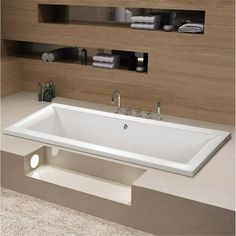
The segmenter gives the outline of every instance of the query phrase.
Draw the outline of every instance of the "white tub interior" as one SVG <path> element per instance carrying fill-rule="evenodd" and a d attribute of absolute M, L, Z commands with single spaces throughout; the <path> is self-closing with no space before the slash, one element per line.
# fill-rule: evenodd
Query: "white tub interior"
<path fill-rule="evenodd" d="M 230 138 L 230 133 L 228 132 L 200 128 L 159 121 L 114 114 L 110 113 L 58 104 L 53 104 L 7 128 L 4 133 L 46 143 L 76 150 L 104 156 L 134 163 L 187 175 L 193 176 L 207 160 Z M 124 124 L 128 125 L 128 129 L 124 129 Z"/>

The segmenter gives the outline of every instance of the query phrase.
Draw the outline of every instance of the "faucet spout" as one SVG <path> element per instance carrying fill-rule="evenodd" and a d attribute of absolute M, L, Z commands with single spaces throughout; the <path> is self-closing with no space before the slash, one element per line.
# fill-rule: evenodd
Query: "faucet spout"
<path fill-rule="evenodd" d="M 162 120 L 161 113 L 161 100 L 162 99 L 158 98 L 157 103 L 157 118 L 158 120 Z"/>
<path fill-rule="evenodd" d="M 115 89 L 112 94 L 112 98 L 111 101 L 113 105 L 116 97 L 117 97 L 117 109 L 116 113 L 120 113 L 121 105 L 121 94 L 119 90 Z"/>

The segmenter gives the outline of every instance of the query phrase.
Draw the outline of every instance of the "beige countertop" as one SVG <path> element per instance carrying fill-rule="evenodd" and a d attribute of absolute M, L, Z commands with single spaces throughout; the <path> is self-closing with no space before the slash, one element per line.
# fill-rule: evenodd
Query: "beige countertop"
<path fill-rule="evenodd" d="M 134 184 L 134 185 L 189 199 L 232 210 L 235 210 L 235 131 L 234 126 L 225 125 L 194 120 L 187 119 L 176 117 L 164 116 L 164 120 L 167 121 L 208 128 L 230 131 L 232 135 L 232 139 L 218 151 L 214 157 L 192 178 L 150 168 L 146 168 L 147 170 Z M 22 92 L 2 98 L 1 103 L 1 150 L 7 152 L 16 154 L 22 156 L 24 156 L 43 146 L 44 144 L 15 137 L 8 136 L 3 134 L 3 129 L 24 117 L 50 104 L 37 101 L 36 93 Z M 115 107 L 69 99 L 57 97 L 54 102 L 113 112 Z"/>

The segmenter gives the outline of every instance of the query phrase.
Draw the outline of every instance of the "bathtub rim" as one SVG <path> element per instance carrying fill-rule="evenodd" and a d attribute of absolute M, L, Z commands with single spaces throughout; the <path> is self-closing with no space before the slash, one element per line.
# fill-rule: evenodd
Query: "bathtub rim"
<path fill-rule="evenodd" d="M 191 177 L 193 177 L 206 163 L 231 137 L 231 133 L 224 131 L 204 128 L 169 122 L 165 121 L 153 120 L 137 117 L 130 116 L 97 110 L 56 103 L 52 103 L 44 108 L 39 110 L 5 128 L 3 134 L 13 136 L 20 138 L 27 139 L 36 142 L 53 145 L 53 146 L 100 156 L 134 164 L 166 171 Z M 123 119 L 142 123 L 165 126 L 175 128 L 215 135 L 218 135 L 202 147 L 186 164 L 145 155 L 120 150 L 103 146 L 80 141 L 46 133 L 47 138 L 45 138 L 45 133 L 37 131 L 30 130 L 26 128 L 20 128 L 39 115 L 51 110 L 55 108 L 60 108 L 68 110 L 84 112 L 97 115 L 102 115 L 108 117 Z M 149 158 L 155 160 L 152 162 L 148 162 L 144 160 Z"/>
<path fill-rule="evenodd" d="M 4 133 L 8 131 L 10 129 L 14 127 L 16 128 L 23 125 L 30 120 L 31 120 L 42 113 L 46 112 L 48 110 L 50 111 L 51 108 L 62 108 L 66 110 L 78 111 L 86 113 L 90 113 L 96 115 L 101 115 L 114 118 L 124 118 L 125 120 L 134 121 L 141 123 L 145 123 L 149 124 L 165 126 L 172 128 L 184 129 L 190 131 L 206 133 L 207 134 L 218 135 L 222 134 L 223 135 L 228 135 L 231 133 L 229 132 L 215 129 L 211 129 L 194 126 L 165 121 L 164 120 L 148 119 L 140 117 L 131 116 L 120 114 L 104 111 L 94 109 L 86 108 L 75 106 L 68 105 L 57 103 L 53 103 L 49 105 L 23 118 L 9 126 L 4 129 Z"/>

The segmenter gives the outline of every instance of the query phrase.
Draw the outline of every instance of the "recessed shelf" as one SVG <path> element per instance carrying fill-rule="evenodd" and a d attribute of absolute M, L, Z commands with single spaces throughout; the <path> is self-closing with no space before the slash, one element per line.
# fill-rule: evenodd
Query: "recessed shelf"
<path fill-rule="evenodd" d="M 84 154 L 66 150 L 65 150 L 45 146 L 24 157 L 25 167 L 25 175 L 28 177 L 70 189 L 112 201 L 127 205 L 131 205 L 132 184 L 141 176 L 145 173 L 146 169 L 128 165 L 108 160 L 101 159 L 96 156 L 84 153 Z M 39 165 L 35 170 L 30 165 L 31 156 L 36 154 L 40 157 Z"/>
<path fill-rule="evenodd" d="M 113 201 L 128 205 L 131 205 L 131 186 L 122 184 L 91 176 L 87 175 L 77 172 L 50 165 L 43 165 L 38 168 L 27 174 L 27 176 L 35 179 L 47 182 L 53 184 L 68 188 L 95 196 Z"/>
<path fill-rule="evenodd" d="M 138 57 L 145 58 L 146 56 L 146 71 L 140 74 L 147 74 L 148 70 L 148 53 L 138 52 L 120 51 L 108 49 L 102 49 L 86 48 L 87 54 L 87 64 L 82 64 L 82 60 L 81 51 L 83 48 L 76 47 L 79 51 L 78 57 L 73 59 L 69 58 L 62 58 L 57 60 L 53 62 L 46 62 L 42 61 L 42 57 L 43 53 L 63 48 L 68 47 L 68 45 L 58 45 L 52 44 L 38 43 L 18 41 L 13 41 L 5 40 L 4 43 L 11 45 L 11 51 L 7 52 L 8 56 L 12 56 L 24 59 L 37 60 L 43 63 L 49 63 L 49 65 L 53 63 L 59 64 L 57 63 L 71 64 L 79 66 L 85 70 L 89 68 L 96 70 L 122 71 L 126 71 L 130 73 L 137 73 L 136 68 L 139 64 L 132 65 L 129 60 L 134 60 L 134 63 L 138 63 Z M 119 57 L 119 64 L 114 68 L 96 67 L 93 63 L 98 61 L 94 61 L 93 56 L 97 55 L 101 51 L 106 54 L 111 55 L 115 55 Z"/>
<path fill-rule="evenodd" d="M 117 28 L 115 27 L 124 28 L 131 28 L 131 16 L 136 16 L 140 15 L 144 16 L 159 15 L 161 16 L 160 21 L 160 27 L 154 31 L 162 31 L 164 25 L 175 25 L 173 32 L 177 31 L 179 26 L 183 25 L 183 22 L 201 22 L 204 26 L 205 22 L 205 11 L 201 10 L 194 10 L 156 9 L 134 8 L 125 8 L 107 7 L 85 6 L 62 5 L 50 4 L 38 4 L 38 23 L 61 24 L 86 25 L 91 26 L 100 26 L 104 27 L 107 26 Z"/>

